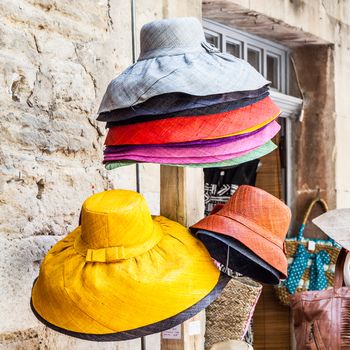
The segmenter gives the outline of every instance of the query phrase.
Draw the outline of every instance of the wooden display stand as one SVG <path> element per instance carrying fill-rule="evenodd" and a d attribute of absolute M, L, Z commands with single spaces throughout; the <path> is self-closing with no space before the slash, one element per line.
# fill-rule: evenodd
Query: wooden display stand
<path fill-rule="evenodd" d="M 264 285 L 261 297 L 259 299 L 253 318 L 254 350 L 261 350 L 267 349 L 272 350 L 289 350 L 292 337 L 290 331 L 290 308 L 280 304 L 273 287 L 274 286 Z M 258 172 L 256 182 L 256 187 L 263 189 L 283 201 L 282 193 L 281 172 L 281 165 L 278 151 L 276 150 L 260 159 L 261 165 Z M 273 142 L 280 145 L 280 133 L 274 137 Z"/>
<path fill-rule="evenodd" d="M 203 170 L 199 168 L 187 168 L 168 166 L 161 166 L 160 177 L 160 210 L 161 214 L 172 220 L 176 221 L 187 227 L 193 224 L 203 217 L 204 213 L 204 195 Z M 205 317 L 205 312 L 203 311 L 197 315 L 184 323 L 174 330 L 174 333 L 166 332 L 161 334 L 161 350 L 204 350 Z"/>
<path fill-rule="evenodd" d="M 187 168 L 171 166 L 160 166 L 160 214 L 187 227 L 201 219 L 204 214 L 204 181 L 203 170 L 200 168 Z M 205 312 L 203 311 L 196 316 L 179 326 L 175 333 L 174 337 L 179 339 L 170 339 L 164 333 L 160 335 L 152 335 L 136 340 L 119 343 L 118 349 L 133 350 L 204 350 L 205 316 Z M 132 36 L 132 57 L 134 63 L 136 60 L 136 5 L 135 0 L 130 0 Z"/>
<path fill-rule="evenodd" d="M 204 183 L 203 170 L 200 168 L 185 168 L 169 166 L 161 166 L 160 175 L 160 209 L 161 215 L 178 222 L 188 227 L 202 218 L 204 214 Z M 161 334 L 155 334 L 129 341 L 118 342 L 117 350 L 204 350 L 205 318 L 205 310 L 198 314 L 177 327 Z"/>

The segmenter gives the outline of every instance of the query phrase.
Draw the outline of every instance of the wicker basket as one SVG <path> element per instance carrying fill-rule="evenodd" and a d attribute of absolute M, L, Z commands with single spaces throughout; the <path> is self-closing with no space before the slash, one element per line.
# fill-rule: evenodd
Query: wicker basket
<path fill-rule="evenodd" d="M 246 277 L 236 277 L 231 279 L 221 294 L 206 310 L 206 323 L 205 348 L 210 349 L 214 344 L 229 340 L 242 340 L 249 326 L 254 310 L 262 289 L 262 285 Z"/>
<path fill-rule="evenodd" d="M 328 211 L 328 207 L 326 203 L 323 199 L 315 199 L 310 204 L 305 215 L 297 237 L 286 239 L 286 254 L 288 258 L 288 262 L 289 266 L 293 262 L 295 254 L 298 248 L 298 246 L 303 244 L 307 251 L 311 240 L 314 244 L 315 248 L 312 252 L 315 255 L 321 251 L 326 251 L 330 257 L 330 264 L 325 265 L 325 273 L 328 283 L 327 289 L 333 286 L 335 267 L 340 248 L 332 239 L 325 240 L 309 239 L 303 237 L 303 233 L 311 212 L 316 203 L 320 203 L 322 206 L 325 212 Z M 310 272 L 310 268 L 312 261 L 310 258 L 308 265 L 303 274 L 296 290 L 296 292 L 306 291 L 309 290 Z M 283 281 L 276 287 L 276 293 L 280 301 L 284 305 L 289 305 L 290 294 Z"/>

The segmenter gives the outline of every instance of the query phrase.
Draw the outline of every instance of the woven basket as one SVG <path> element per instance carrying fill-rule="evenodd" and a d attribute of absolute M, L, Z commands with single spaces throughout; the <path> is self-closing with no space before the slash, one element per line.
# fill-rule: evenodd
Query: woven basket
<path fill-rule="evenodd" d="M 245 342 L 236 340 L 229 340 L 231 341 L 227 341 L 215 344 L 210 350 L 254 350 L 252 346 L 249 344 Z"/>
<path fill-rule="evenodd" d="M 262 289 L 262 285 L 246 277 L 237 277 L 231 279 L 221 294 L 206 310 L 206 323 L 205 348 L 210 349 L 214 344 L 229 340 L 242 340 L 249 326 L 254 310 Z"/>
<path fill-rule="evenodd" d="M 305 215 L 297 237 L 286 239 L 285 243 L 286 247 L 286 253 L 289 265 L 293 262 L 294 256 L 299 245 L 302 244 L 308 251 L 309 242 L 311 241 L 315 243 L 315 248 L 312 252 L 316 254 L 323 250 L 329 254 L 330 258 L 330 264 L 325 266 L 325 273 L 328 283 L 327 289 L 333 286 L 335 267 L 340 248 L 332 239 L 325 240 L 313 239 L 308 239 L 303 237 L 303 233 L 313 207 L 318 203 L 320 203 L 325 212 L 329 210 L 325 200 L 317 198 L 311 202 L 307 210 Z M 276 293 L 279 299 L 282 304 L 288 306 L 289 304 L 290 294 L 283 281 L 276 287 Z M 311 261 L 310 259 L 308 265 L 298 285 L 296 292 L 306 291 L 309 290 L 310 270 Z"/>

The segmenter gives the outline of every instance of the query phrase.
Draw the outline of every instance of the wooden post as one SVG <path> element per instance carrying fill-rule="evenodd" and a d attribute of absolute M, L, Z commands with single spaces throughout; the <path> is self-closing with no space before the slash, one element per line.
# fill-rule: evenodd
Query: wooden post
<path fill-rule="evenodd" d="M 186 168 L 167 166 L 161 166 L 160 177 L 160 210 L 161 214 L 188 227 L 196 222 L 204 216 L 204 193 L 203 170 L 196 168 Z M 173 332 L 163 333 L 161 337 L 161 350 L 204 350 L 205 312 L 203 311 L 173 330 Z"/>

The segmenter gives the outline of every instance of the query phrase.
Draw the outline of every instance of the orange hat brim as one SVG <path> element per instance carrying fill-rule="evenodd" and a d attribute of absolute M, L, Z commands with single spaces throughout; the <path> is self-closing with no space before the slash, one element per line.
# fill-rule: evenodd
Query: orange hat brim
<path fill-rule="evenodd" d="M 279 241 L 266 231 L 250 221 L 251 222 L 241 222 L 241 218 L 237 217 L 236 219 L 234 214 L 231 218 L 218 214 L 213 214 L 206 217 L 191 227 L 192 230 L 196 230 L 200 229 L 217 233 L 232 237 L 238 240 L 262 259 L 274 268 L 280 272 L 280 278 L 284 280 L 287 276 L 288 265 L 286 256 L 284 252 L 283 241 Z"/>

